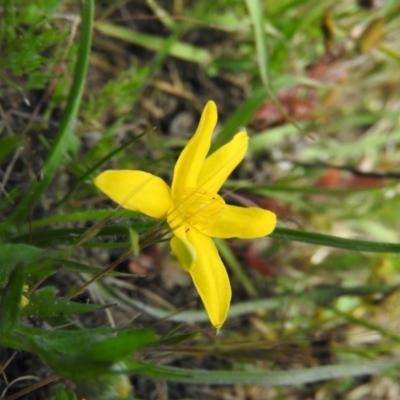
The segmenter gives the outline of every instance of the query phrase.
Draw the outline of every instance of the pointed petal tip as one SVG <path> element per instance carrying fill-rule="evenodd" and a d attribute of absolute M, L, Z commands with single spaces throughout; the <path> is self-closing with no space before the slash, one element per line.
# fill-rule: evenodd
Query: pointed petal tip
<path fill-rule="evenodd" d="M 197 256 L 193 266 L 189 271 L 197 291 L 201 298 L 211 323 L 216 329 L 220 329 L 225 321 L 228 313 L 232 294 L 229 278 L 225 267 L 222 262 L 215 245 L 211 238 L 203 234 L 192 229 L 187 234 L 188 239 L 195 248 Z"/>
<path fill-rule="evenodd" d="M 203 165 L 210 148 L 212 135 L 218 120 L 217 107 L 214 101 L 208 101 L 203 109 L 198 126 L 195 133 L 182 151 L 175 165 L 172 186 L 172 192 L 173 198 L 177 198 L 180 191 L 184 190 L 184 188 L 195 186 L 200 171 Z"/>

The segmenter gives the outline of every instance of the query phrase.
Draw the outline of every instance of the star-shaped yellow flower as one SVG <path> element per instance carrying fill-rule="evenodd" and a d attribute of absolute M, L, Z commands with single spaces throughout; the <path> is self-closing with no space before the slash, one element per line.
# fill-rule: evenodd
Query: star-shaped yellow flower
<path fill-rule="evenodd" d="M 161 178 L 142 171 L 120 170 L 110 170 L 102 173 L 93 181 L 97 187 L 120 206 L 130 210 L 138 211 L 158 219 L 166 219 L 173 233 L 173 237 L 170 242 L 173 254 L 177 257 L 184 269 L 188 271 L 201 298 L 212 324 L 219 329 L 226 319 L 231 299 L 231 289 L 228 276 L 212 238 L 230 238 L 235 237 L 248 239 L 261 237 L 269 234 L 274 230 L 276 223 L 276 215 L 269 211 L 257 208 L 246 208 L 228 205 L 218 193 L 221 187 L 233 170 L 242 160 L 247 150 L 248 138 L 246 132 L 240 132 L 228 143 L 207 157 L 210 147 L 212 134 L 217 121 L 217 107 L 213 101 L 209 101 L 204 108 L 197 130 L 180 155 L 175 166 L 173 180 L 170 188 Z"/>

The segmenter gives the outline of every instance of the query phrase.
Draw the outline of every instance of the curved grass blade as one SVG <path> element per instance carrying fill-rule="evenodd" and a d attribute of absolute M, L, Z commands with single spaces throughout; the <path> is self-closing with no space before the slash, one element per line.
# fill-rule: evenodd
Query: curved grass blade
<path fill-rule="evenodd" d="M 43 179 L 39 181 L 35 181 L 19 203 L 10 218 L 15 222 L 23 220 L 28 216 L 30 208 L 35 206 L 47 188 L 51 183 L 58 169 L 64 158 L 66 145 L 67 145 L 73 132 L 73 128 L 78 112 L 86 80 L 86 75 L 88 67 L 92 39 L 94 6 L 94 0 L 83 0 L 81 10 L 81 27 L 80 40 L 77 59 L 73 81 L 62 120 L 53 144 L 43 166 Z"/>
<path fill-rule="evenodd" d="M 267 48 L 267 43 L 266 36 L 264 32 L 263 22 L 263 11 L 259 0 L 245 0 L 254 28 L 255 41 L 256 45 L 257 55 L 257 60 L 259 68 L 261 79 L 265 86 L 269 86 L 269 66 Z"/>

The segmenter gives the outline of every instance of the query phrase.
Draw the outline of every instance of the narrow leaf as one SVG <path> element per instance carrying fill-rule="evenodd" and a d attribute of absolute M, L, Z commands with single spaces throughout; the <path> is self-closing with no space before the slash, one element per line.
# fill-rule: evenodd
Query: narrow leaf
<path fill-rule="evenodd" d="M 325 381 L 341 378 L 355 377 L 380 373 L 391 368 L 399 368 L 399 362 L 395 360 L 385 360 L 373 362 L 367 362 L 363 360 L 357 363 L 353 363 L 330 365 L 299 369 L 293 369 L 286 371 L 262 370 L 212 371 L 208 370 L 192 369 L 133 362 L 128 362 L 132 372 L 139 373 L 146 376 L 185 383 L 209 385 L 257 385 L 277 387 L 281 386 L 296 385 Z"/>
<path fill-rule="evenodd" d="M 21 303 L 24 281 L 24 269 L 22 264 L 18 263 L 13 270 L 10 276 L 9 281 L 2 294 L 0 306 L 0 336 L 6 335 L 12 331 L 18 320 L 21 308 L 22 307 Z"/>
<path fill-rule="evenodd" d="M 102 33 L 118 39 L 144 47 L 158 52 L 163 50 L 167 39 L 146 34 L 102 21 L 98 21 L 95 25 L 95 28 Z M 211 53 L 205 49 L 196 47 L 186 43 L 177 41 L 169 48 L 169 54 L 175 57 L 202 65 L 206 65 L 211 61 L 212 57 Z"/>
<path fill-rule="evenodd" d="M 32 263 L 39 260 L 45 256 L 46 251 L 37 247 L 29 245 L 23 244 L 2 244 L 0 247 L 0 288 L 4 287 L 7 283 L 12 270 L 17 263 L 24 264 L 28 262 Z"/>
<path fill-rule="evenodd" d="M 394 243 L 376 242 L 350 239 L 327 235 L 318 233 L 301 231 L 285 228 L 276 228 L 274 232 L 269 236 L 279 239 L 289 240 L 337 248 L 346 249 L 356 251 L 386 253 L 400 253 L 400 244 Z"/>

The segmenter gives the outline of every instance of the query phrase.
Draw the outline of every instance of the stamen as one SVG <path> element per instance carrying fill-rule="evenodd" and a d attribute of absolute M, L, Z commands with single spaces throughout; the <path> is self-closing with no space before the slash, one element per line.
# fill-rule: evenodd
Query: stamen
<path fill-rule="evenodd" d="M 217 222 L 221 216 L 225 207 L 225 203 L 222 197 L 217 194 L 209 192 L 205 190 L 197 188 L 187 188 L 182 191 L 181 195 L 177 200 L 177 205 L 172 213 L 170 221 L 173 220 L 179 220 L 184 224 L 188 224 L 200 230 L 210 226 Z"/>

